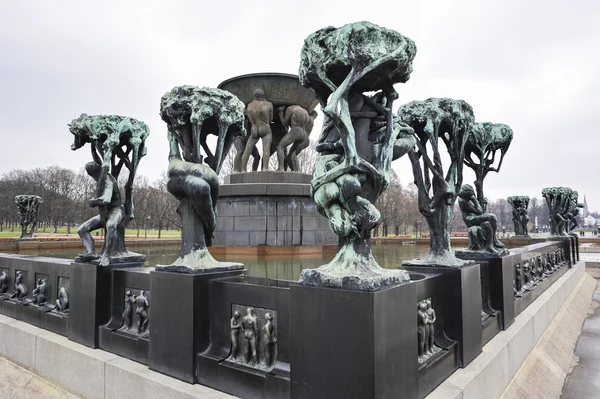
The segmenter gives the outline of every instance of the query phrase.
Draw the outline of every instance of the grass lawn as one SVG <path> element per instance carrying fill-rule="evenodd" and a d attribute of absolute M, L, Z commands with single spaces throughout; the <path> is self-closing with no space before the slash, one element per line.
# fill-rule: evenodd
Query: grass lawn
<path fill-rule="evenodd" d="M 37 230 L 37 235 L 41 237 L 62 236 L 67 235 L 67 227 L 62 227 L 57 229 L 56 235 L 53 228 L 47 228 L 45 234 L 42 228 Z M 161 233 L 161 238 L 181 238 L 181 231 L 177 230 L 163 230 Z M 0 232 L 0 237 L 19 238 L 20 236 L 20 229 L 15 229 L 14 233 L 7 230 Z M 158 230 L 147 230 L 147 238 L 158 238 Z M 137 229 L 126 229 L 126 236 L 133 237 L 137 237 Z M 71 232 L 68 237 L 77 236 L 77 228 L 71 228 Z M 145 230 L 141 229 L 139 235 L 140 239 L 145 237 Z M 95 232 L 91 234 L 95 235 Z"/>

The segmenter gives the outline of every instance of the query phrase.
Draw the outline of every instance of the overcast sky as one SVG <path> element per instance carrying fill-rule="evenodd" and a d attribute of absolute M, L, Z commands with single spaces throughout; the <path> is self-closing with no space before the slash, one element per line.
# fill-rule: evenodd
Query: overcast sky
<path fill-rule="evenodd" d="M 395 87 L 401 96 L 397 104 L 434 97 L 464 99 L 473 106 L 477 121 L 506 122 L 515 133 L 500 174 L 489 173 L 484 186 L 487 197 L 496 198 L 518 195 L 540 196 L 543 186 L 567 185 L 586 195 L 590 210 L 600 210 L 600 139 L 594 117 L 598 112 L 600 91 L 600 0 L 552 0 L 464 1 L 436 0 L 379 2 L 337 1 L 179 1 L 173 0 L 103 1 L 18 1 L 0 0 L 0 133 L 1 137 L 0 174 L 15 168 L 43 167 L 55 164 L 78 170 L 90 159 L 88 150 L 70 151 L 71 137 L 66 124 L 83 113 L 126 115 L 148 123 L 151 133 L 147 141 L 148 154 L 141 162 L 139 172 L 154 180 L 167 166 L 166 126 L 158 115 L 161 95 L 179 84 L 215 87 L 222 81 L 237 75 L 258 72 L 297 73 L 300 50 L 305 37 L 321 27 L 365 20 L 396 30 L 415 41 L 418 49 L 411 78 L 406 84 Z M 413 181 L 408 160 L 403 158 L 393 165 L 405 185 Z M 475 176 L 465 167 L 465 183 L 473 182 Z M 316 127 L 310 138 L 319 136 Z"/>

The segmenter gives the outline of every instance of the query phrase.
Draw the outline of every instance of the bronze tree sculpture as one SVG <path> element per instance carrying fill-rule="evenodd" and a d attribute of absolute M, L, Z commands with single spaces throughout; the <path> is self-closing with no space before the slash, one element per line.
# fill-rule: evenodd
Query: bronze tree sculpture
<path fill-rule="evenodd" d="M 542 189 L 542 194 L 547 203 L 549 211 L 549 218 L 551 234 L 557 236 L 567 236 L 577 225 L 577 217 L 579 214 L 579 209 L 585 206 L 578 202 L 578 192 L 568 187 L 550 187 Z"/>
<path fill-rule="evenodd" d="M 207 249 L 212 243 L 217 217 L 216 206 L 219 193 L 219 184 L 218 175 L 224 158 L 236 137 L 245 135 L 244 122 L 244 104 L 230 93 L 224 90 L 191 86 L 179 86 L 164 95 L 161 100 L 160 113 L 168 128 L 168 138 L 170 146 L 167 190 L 181 201 L 177 211 L 182 219 L 182 245 L 179 258 L 170 266 L 157 266 L 156 270 L 171 271 L 185 273 L 200 273 L 220 270 L 241 269 L 243 265 L 236 263 L 217 262 Z M 209 134 L 217 136 L 215 149 L 210 149 L 206 138 Z"/>
<path fill-rule="evenodd" d="M 483 186 L 483 181 L 489 172 L 499 172 L 505 155 L 511 143 L 513 136 L 513 132 L 511 128 L 504 124 L 498 124 L 487 122 L 475 124 L 469 134 L 466 142 L 464 163 L 474 171 L 476 176 L 475 186 L 477 193 L 477 199 L 485 213 L 487 210 L 487 200 L 484 195 Z M 500 151 L 498 165 L 494 167 L 496 156 Z"/>
<path fill-rule="evenodd" d="M 135 176 L 140 160 L 146 153 L 145 141 L 149 134 L 149 130 L 145 123 L 132 118 L 113 115 L 101 115 L 91 116 L 84 114 L 73 120 L 69 126 L 75 140 L 70 149 L 77 150 L 89 142 L 93 160 L 85 165 L 87 173 L 96 181 L 96 197 L 88 201 L 90 206 L 98 208 L 99 214 L 81 225 L 78 231 L 87 252 L 76 257 L 76 262 L 89 262 L 103 266 L 115 263 L 134 262 L 143 262 L 146 256 L 127 251 L 125 244 L 125 229 L 134 216 L 134 209 L 132 193 Z M 102 227 L 106 230 L 104 246 L 100 254 L 95 253 L 93 238 L 90 233 Z M 117 182 L 123 166 L 128 169 L 128 178 L 125 184 L 125 199 L 121 194 Z"/>
<path fill-rule="evenodd" d="M 430 231 L 430 253 L 423 258 L 410 261 L 404 264 L 455 267 L 463 266 L 464 262 L 460 260 L 452 253 L 449 232 L 449 225 L 452 218 L 453 209 L 463 178 L 462 173 L 466 142 L 475 120 L 471 105 L 462 100 L 455 100 L 447 98 L 432 98 L 422 101 L 414 101 L 401 106 L 398 112 L 399 118 L 413 128 L 417 145 L 417 149 L 409 153 L 416 185 L 418 189 L 418 199 L 419 209 L 427 221 Z M 451 160 L 446 172 L 443 167 L 440 148 L 443 143 Z M 431 156 L 427 151 L 428 144 L 432 151 Z"/>
<path fill-rule="evenodd" d="M 34 195 L 17 195 L 15 198 L 15 203 L 17 204 L 20 223 L 22 230 L 19 240 L 28 239 L 33 239 L 33 234 L 37 225 L 37 218 L 39 210 L 39 206 L 44 202 L 41 197 Z"/>
<path fill-rule="evenodd" d="M 301 51 L 300 80 L 303 85 L 314 90 L 323 108 L 324 124 L 317 145 L 317 163 L 312 185 L 312 192 L 318 211 L 329 219 L 330 227 L 340 238 L 340 245 L 336 256 L 330 263 L 315 269 L 302 270 L 300 280 L 301 284 L 373 291 L 409 280 L 409 276 L 404 270 L 385 270 L 378 265 L 371 253 L 371 230 L 380 222 L 381 216 L 374 204 L 389 184 L 392 158 L 402 156 L 413 147 L 412 129 L 394 118 L 392 110 L 393 101 L 398 97 L 393 85 L 406 82 L 409 78 L 416 49 L 414 42 L 394 31 L 366 22 L 347 24 L 340 28 L 329 27 L 319 30 L 308 36 Z M 372 96 L 365 92 L 376 92 Z"/>
<path fill-rule="evenodd" d="M 515 234 L 518 236 L 528 236 L 528 226 L 529 218 L 527 212 L 530 198 L 527 196 L 511 196 L 506 199 L 512 208 L 512 212 L 514 227 Z"/>

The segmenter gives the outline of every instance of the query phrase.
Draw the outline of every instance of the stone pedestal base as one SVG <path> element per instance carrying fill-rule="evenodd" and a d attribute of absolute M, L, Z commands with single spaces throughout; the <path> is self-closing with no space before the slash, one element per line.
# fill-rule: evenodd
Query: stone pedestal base
<path fill-rule="evenodd" d="M 479 263 L 461 268 L 450 268 L 403 266 L 408 272 L 427 273 L 439 273 L 443 275 L 445 292 L 444 297 L 448 311 L 447 311 L 444 330 L 449 338 L 459 342 L 459 363 L 461 367 L 466 367 L 482 350 L 482 327 L 481 323 L 482 301 L 480 270 Z"/>
<path fill-rule="evenodd" d="M 70 269 L 70 291 L 69 300 L 70 306 L 68 330 L 68 339 L 92 348 L 98 348 L 98 341 L 99 327 L 108 323 L 110 319 L 111 296 L 112 288 L 111 274 L 113 269 L 141 267 L 144 263 L 124 263 L 104 267 L 86 263 L 72 262 Z"/>
<path fill-rule="evenodd" d="M 243 275 L 244 270 L 198 274 L 187 274 L 152 271 L 150 275 L 150 290 L 152 294 L 151 317 L 149 324 L 150 336 L 150 349 L 148 361 L 149 368 L 190 383 L 196 383 L 196 355 L 207 348 L 209 343 L 210 315 L 210 299 L 209 295 L 210 281 L 213 279 Z"/>
<path fill-rule="evenodd" d="M 409 283 L 377 292 L 365 292 L 305 286 L 292 286 L 290 296 L 291 314 L 291 397 L 295 399 L 321 399 L 342 398 L 346 399 L 383 398 L 417 398 L 417 329 L 416 284 Z"/>
<path fill-rule="evenodd" d="M 330 230 L 328 219 L 319 214 L 311 197 L 310 185 L 311 175 L 295 172 L 262 171 L 233 174 L 225 178 L 225 184 L 221 185 L 217 207 L 218 218 L 213 244 L 227 246 L 290 246 L 333 245 L 338 243 L 338 237 Z"/>

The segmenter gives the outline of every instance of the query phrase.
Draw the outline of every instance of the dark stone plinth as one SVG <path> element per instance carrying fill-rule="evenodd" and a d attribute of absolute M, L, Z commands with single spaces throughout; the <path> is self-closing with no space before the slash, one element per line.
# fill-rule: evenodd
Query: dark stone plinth
<path fill-rule="evenodd" d="M 565 258 L 569 263 L 569 267 L 572 267 L 576 262 L 577 257 L 576 256 L 576 251 L 573 243 L 574 239 L 572 235 L 566 236 L 553 236 L 547 237 L 547 241 L 556 241 L 562 243 L 562 247 L 564 251 Z"/>
<path fill-rule="evenodd" d="M 561 267 L 555 271 L 549 276 L 536 284 L 532 289 L 521 294 L 515 298 L 514 303 L 514 312 L 515 316 L 517 316 L 532 303 L 541 295 L 565 273 L 569 268 L 568 264 L 566 264 Z"/>
<path fill-rule="evenodd" d="M 477 260 L 480 265 L 480 270 L 482 293 L 482 332 L 483 344 L 487 343 L 492 338 L 501 330 L 504 330 L 514 323 L 514 291 L 513 287 L 514 261 L 519 262 L 521 257 L 517 254 L 512 254 L 508 252 L 502 257 L 495 256 L 486 257 L 469 251 L 457 252 L 457 258 L 468 260 Z"/>
<path fill-rule="evenodd" d="M 202 274 L 184 274 L 154 271 L 150 272 L 150 287 L 151 297 L 149 329 L 150 333 L 150 348 L 147 366 L 151 369 L 190 383 L 196 382 L 196 354 L 205 350 L 209 343 L 210 309 L 210 282 L 214 279 L 235 276 L 243 274 L 243 270 L 230 271 Z"/>
<path fill-rule="evenodd" d="M 38 306 L 31 304 L 22 307 L 21 315 L 18 318 L 23 321 L 36 326 L 67 337 L 68 331 L 68 313 L 52 312 L 55 306 L 48 304 L 44 306 Z"/>
<path fill-rule="evenodd" d="M 571 244 L 573 259 L 576 261 L 572 263 L 574 263 L 580 260 L 579 253 L 579 239 L 578 235 L 572 233 L 572 234 L 569 235 L 572 237 Z"/>
<path fill-rule="evenodd" d="M 365 292 L 306 286 L 291 286 L 291 309 L 291 398 L 298 399 L 342 398 L 346 399 L 383 398 L 417 398 L 417 301 L 415 284 L 408 283 L 376 292 Z"/>
<path fill-rule="evenodd" d="M 270 184 L 271 189 L 254 191 L 256 184 L 222 185 L 220 189 L 220 194 L 217 204 L 218 219 L 213 241 L 213 245 L 236 246 L 311 246 L 336 245 L 339 237 L 331 231 L 328 220 L 317 211 L 316 205 L 310 196 L 310 185 L 295 185 L 304 187 L 303 191 L 294 193 L 288 192 L 289 184 Z M 240 193 L 234 186 L 239 186 Z"/>
<path fill-rule="evenodd" d="M 479 263 L 460 268 L 403 266 L 408 272 L 425 273 L 438 273 L 443 275 L 444 299 L 446 305 L 444 330 L 449 338 L 459 342 L 459 365 L 464 368 L 481 352 L 482 344 L 482 329 L 481 325 L 482 299 L 480 268 Z"/>
<path fill-rule="evenodd" d="M 260 171 L 241 173 L 235 173 L 225 177 L 223 182 L 226 184 L 246 184 L 261 183 L 278 184 L 282 183 L 287 184 L 303 184 L 310 185 L 313 176 L 309 174 L 288 171 L 284 172 L 280 171 L 273 171 L 270 170 L 266 171 Z"/>
<path fill-rule="evenodd" d="M 111 291 L 111 272 L 115 269 L 140 267 L 144 264 L 136 263 L 129 264 L 125 263 L 105 267 L 84 263 L 72 262 L 70 269 L 70 305 L 68 335 L 68 339 L 92 348 L 98 348 L 98 335 L 99 327 L 108 323 L 110 319 Z"/>
<path fill-rule="evenodd" d="M 410 273 L 411 279 L 415 281 L 417 298 L 418 302 L 429 298 L 436 313 L 435 332 L 435 346 L 441 349 L 440 351 L 418 365 L 418 398 L 424 398 L 447 378 L 458 369 L 458 342 L 448 338 L 445 332 L 447 322 L 446 317 L 448 314 L 453 317 L 453 312 L 448 307 L 449 304 L 445 302 L 444 275 L 437 273 L 420 274 Z"/>
<path fill-rule="evenodd" d="M 247 399 L 281 399 L 290 398 L 290 297 L 289 282 L 277 280 L 253 278 L 246 277 L 212 280 L 210 294 L 211 311 L 210 322 L 210 344 L 207 350 L 198 355 L 198 383 Z M 238 310 L 243 316 L 248 307 L 264 310 L 276 315 L 274 323 L 274 334 L 276 338 L 275 354 L 272 365 L 266 364 L 264 354 L 264 332 L 259 333 L 258 358 L 263 361 L 259 367 L 246 363 L 243 357 L 244 343 L 242 331 L 237 356 L 232 360 L 231 328 L 230 323 L 234 309 Z M 265 318 L 259 317 L 259 330 L 264 327 Z"/>
<path fill-rule="evenodd" d="M 149 297 L 150 305 L 150 313 L 152 308 L 152 292 L 148 293 L 150 284 L 150 272 L 153 268 L 145 267 L 136 267 L 138 268 L 120 269 L 115 269 L 112 273 L 112 287 L 110 311 L 110 318 L 109 322 L 99 328 L 99 348 L 144 364 L 148 364 L 149 342 L 148 334 L 138 334 L 127 332 L 123 332 L 119 330 L 124 324 L 123 316 L 125 294 L 127 290 L 135 290 L 136 296 L 140 290 L 144 290 Z M 137 324 L 136 305 L 133 304 L 132 332 L 134 331 Z"/>
<path fill-rule="evenodd" d="M 53 311 L 58 295 L 60 279 L 68 279 L 70 275 L 70 260 L 38 256 L 9 254 L 0 254 L 0 271 L 6 271 L 9 277 L 9 289 L 6 294 L 0 296 L 0 313 L 5 315 L 28 323 L 49 331 L 66 336 L 69 320 L 68 313 L 64 313 Z M 27 288 L 28 292 L 27 296 L 21 301 L 14 299 L 9 299 L 13 291 L 14 277 L 17 270 L 22 273 L 23 281 Z M 46 303 L 42 306 L 32 303 L 33 291 L 36 286 L 36 281 L 41 278 L 46 279 Z"/>

